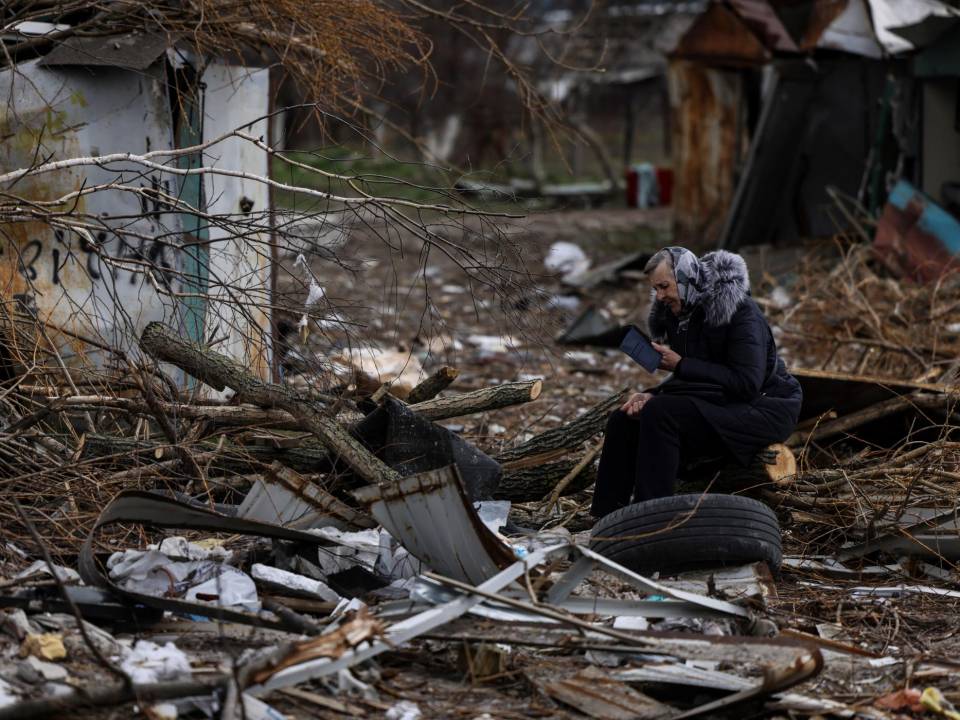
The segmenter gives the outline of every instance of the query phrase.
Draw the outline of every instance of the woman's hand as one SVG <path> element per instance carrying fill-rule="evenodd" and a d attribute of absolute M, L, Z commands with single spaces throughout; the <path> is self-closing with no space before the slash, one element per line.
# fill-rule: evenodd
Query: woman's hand
<path fill-rule="evenodd" d="M 673 371 L 679 363 L 681 359 L 681 356 L 668 347 L 657 343 L 652 343 L 652 346 L 662 355 L 662 359 L 659 368 L 664 370 Z"/>
<path fill-rule="evenodd" d="M 625 402 L 620 409 L 630 416 L 638 414 L 647 401 L 651 399 L 652 395 L 648 393 L 633 393 Z"/>

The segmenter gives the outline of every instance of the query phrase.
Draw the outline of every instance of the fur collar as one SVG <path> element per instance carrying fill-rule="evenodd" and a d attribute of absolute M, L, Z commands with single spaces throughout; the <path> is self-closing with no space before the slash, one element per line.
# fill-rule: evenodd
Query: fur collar
<path fill-rule="evenodd" d="M 745 261 L 740 255 L 722 250 L 718 250 L 706 254 L 700 258 L 702 278 L 702 294 L 699 304 L 704 313 L 705 321 L 708 325 L 716 327 L 728 324 L 734 314 L 750 293 L 749 278 Z M 667 307 L 653 297 L 648 320 L 651 335 L 656 338 L 665 338 L 671 312 Z"/>

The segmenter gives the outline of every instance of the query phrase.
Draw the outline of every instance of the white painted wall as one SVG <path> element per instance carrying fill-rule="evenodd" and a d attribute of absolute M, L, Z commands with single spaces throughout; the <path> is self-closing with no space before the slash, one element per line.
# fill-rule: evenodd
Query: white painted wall
<path fill-rule="evenodd" d="M 173 147 L 168 97 L 159 71 L 138 73 L 114 68 L 42 68 L 35 60 L 0 73 L 0 135 L 6 138 L 0 145 L 0 172 L 29 167 L 36 157 L 55 160 L 123 152 L 141 153 Z M 78 233 L 56 231 L 41 222 L 23 222 L 0 227 L 6 237 L 0 237 L 0 295 L 5 302 L 16 296 L 35 306 L 40 317 L 54 325 L 129 350 L 135 347 L 139 332 L 150 320 L 174 320 L 177 301 L 162 294 L 131 265 L 118 267 L 102 262 Z M 118 190 L 105 190 L 85 197 L 76 208 L 97 215 L 99 227 L 92 228 L 90 236 L 112 256 L 131 259 L 145 257 L 174 269 L 177 262 L 175 249 L 148 239 L 125 242 L 110 229 L 121 226 L 150 238 L 165 238 L 177 244 L 181 230 L 179 217 L 149 203 L 144 208 L 138 196 Z M 141 187 L 157 183 L 169 192 L 173 178 L 143 173 L 140 167 L 129 163 L 114 163 L 105 168 L 89 167 L 62 170 L 24 179 L 10 189 L 28 199 L 46 200 L 58 198 L 83 186 L 119 181 Z M 88 348 L 64 337 L 57 339 L 67 359 Z M 165 278 L 176 288 L 176 277 Z"/>
<path fill-rule="evenodd" d="M 270 378 L 270 274 L 269 237 L 259 234 L 242 237 L 233 237 L 222 228 L 210 227 L 210 285 L 205 327 L 206 341 L 215 343 L 218 350 L 243 360 L 250 369 L 265 379 Z M 269 72 L 265 69 L 252 69 L 213 63 L 204 71 L 203 138 L 205 142 L 241 128 L 247 134 L 267 140 L 267 115 L 269 111 Z M 269 208 L 269 193 L 266 185 L 248 179 L 207 175 L 203 181 L 209 212 L 242 216 L 241 202 L 245 197 L 253 202 L 249 217 L 265 218 Z M 231 138 L 208 149 L 204 154 L 204 165 L 242 171 L 265 178 L 269 172 L 267 153 L 239 138 Z M 267 226 L 264 218 L 260 225 Z"/>

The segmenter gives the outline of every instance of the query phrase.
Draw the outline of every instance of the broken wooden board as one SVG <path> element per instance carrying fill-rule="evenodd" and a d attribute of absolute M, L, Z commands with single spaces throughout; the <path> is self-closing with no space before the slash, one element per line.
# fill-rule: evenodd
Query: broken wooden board
<path fill-rule="evenodd" d="M 960 386 L 954 385 L 919 382 L 812 369 L 793 368 L 789 371 L 799 381 L 803 391 L 803 403 L 800 415 L 801 422 L 835 410 L 840 417 L 858 411 L 885 400 L 919 391 L 960 396 Z"/>
<path fill-rule="evenodd" d="M 617 680 L 613 679 L 600 669 L 593 667 L 588 667 L 576 674 L 559 680 L 536 682 L 541 690 L 552 698 L 572 707 L 589 717 L 599 720 L 651 720 L 665 718 L 675 714 L 675 710 Z"/>

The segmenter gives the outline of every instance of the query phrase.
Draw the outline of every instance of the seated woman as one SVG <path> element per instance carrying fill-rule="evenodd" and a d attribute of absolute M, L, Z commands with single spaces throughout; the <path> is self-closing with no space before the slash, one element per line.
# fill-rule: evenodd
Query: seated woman
<path fill-rule="evenodd" d="M 672 495 L 681 458 L 726 454 L 747 465 L 760 450 L 772 443 L 784 441 L 795 429 L 803 395 L 798 381 L 788 373 L 778 354 L 769 324 L 749 294 L 747 267 L 741 256 L 723 250 L 708 253 L 700 259 L 684 248 L 668 247 L 655 254 L 644 269 L 652 285 L 654 299 L 649 316 L 649 329 L 662 356 L 660 368 L 674 372 L 670 379 L 648 392 L 632 395 L 608 421 L 591 511 L 598 518 L 630 503 Z"/>

